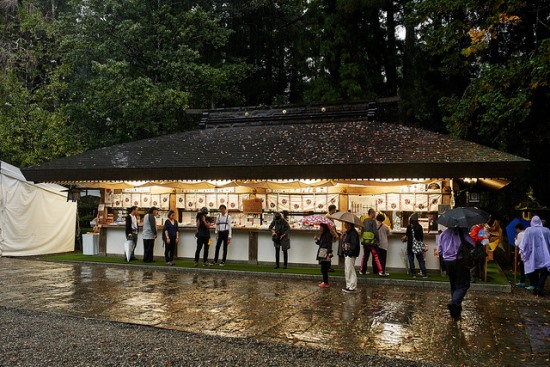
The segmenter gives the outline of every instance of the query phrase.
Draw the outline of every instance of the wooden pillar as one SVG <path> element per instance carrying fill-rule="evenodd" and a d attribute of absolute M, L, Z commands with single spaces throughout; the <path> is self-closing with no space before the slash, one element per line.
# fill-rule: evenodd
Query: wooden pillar
<path fill-rule="evenodd" d="M 254 264 L 254 265 L 258 264 L 258 231 L 249 231 L 249 249 L 248 260 L 248 264 Z"/>
<path fill-rule="evenodd" d="M 99 236 L 99 254 L 105 256 L 107 255 L 106 251 L 107 233 L 107 229 L 103 226 L 101 226 Z"/>

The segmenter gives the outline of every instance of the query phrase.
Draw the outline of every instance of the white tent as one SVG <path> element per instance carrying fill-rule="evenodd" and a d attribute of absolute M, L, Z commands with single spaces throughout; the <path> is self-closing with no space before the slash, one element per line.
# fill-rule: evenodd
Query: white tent
<path fill-rule="evenodd" d="M 77 204 L 73 202 L 67 202 L 67 195 L 62 186 L 54 184 L 36 184 L 27 181 L 19 169 L 0 160 L 0 256 L 27 256 L 74 251 Z"/>

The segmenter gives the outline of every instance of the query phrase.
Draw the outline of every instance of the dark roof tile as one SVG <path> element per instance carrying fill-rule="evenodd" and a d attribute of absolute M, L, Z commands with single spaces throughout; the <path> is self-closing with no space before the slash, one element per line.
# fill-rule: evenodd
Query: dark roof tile
<path fill-rule="evenodd" d="M 52 161 L 22 170 L 28 179 L 36 181 L 100 180 L 217 179 L 330 178 L 388 178 L 411 177 L 510 177 L 521 173 L 526 167 L 528 160 L 471 142 L 424 130 L 388 123 L 357 121 L 340 122 L 308 123 L 244 126 L 196 130 L 123 144 L 90 151 L 71 157 Z"/>

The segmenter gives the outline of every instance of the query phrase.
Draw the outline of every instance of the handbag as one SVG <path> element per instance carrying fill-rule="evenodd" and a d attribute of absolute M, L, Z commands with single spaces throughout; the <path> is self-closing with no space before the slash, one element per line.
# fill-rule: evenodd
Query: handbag
<path fill-rule="evenodd" d="M 326 260 L 326 259 L 328 255 L 328 249 L 324 248 L 319 248 L 319 250 L 317 256 L 317 260 Z"/>
<path fill-rule="evenodd" d="M 427 251 L 425 246 L 423 242 L 421 240 L 417 240 L 414 236 L 414 228 L 411 228 L 412 237 L 412 250 L 413 254 L 420 254 Z"/>

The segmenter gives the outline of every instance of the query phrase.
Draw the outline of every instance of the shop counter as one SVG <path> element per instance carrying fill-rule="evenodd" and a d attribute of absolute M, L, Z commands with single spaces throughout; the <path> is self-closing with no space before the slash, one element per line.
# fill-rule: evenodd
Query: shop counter
<path fill-rule="evenodd" d="M 275 248 L 271 239 L 271 233 L 267 228 L 247 227 L 233 227 L 232 232 L 232 239 L 228 248 L 227 261 L 233 261 L 241 263 L 264 264 L 272 264 L 275 260 Z M 304 229 L 292 228 L 290 235 L 291 247 L 289 251 L 289 265 L 314 265 L 318 264 L 316 257 L 318 247 L 312 237 L 319 232 L 315 229 Z M 386 266 L 388 270 L 397 269 L 403 270 L 408 268 L 408 260 L 406 252 L 406 243 L 401 242 L 402 233 L 391 234 L 389 241 L 389 247 Z M 196 251 L 196 226 L 181 226 L 179 230 L 179 241 L 176 252 L 176 258 L 193 259 Z M 125 227 L 118 225 L 106 226 L 106 253 L 110 255 L 118 255 L 123 256 L 124 252 L 125 232 Z M 429 245 L 429 250 L 425 254 L 426 266 L 428 270 L 439 269 L 439 261 L 435 254 L 436 236 L 431 234 L 424 234 L 424 242 Z M 162 227 L 158 227 L 158 234 L 155 241 L 154 256 L 162 258 L 165 254 L 162 239 Z M 212 244 L 209 249 L 209 260 L 213 261 L 215 253 L 216 237 L 212 228 L 211 230 Z M 140 231 L 135 252 L 136 256 L 143 256 L 143 239 Z M 333 249 L 335 256 L 332 260 L 332 265 L 337 265 L 339 261 L 337 256 L 338 242 L 333 242 Z M 358 267 L 363 254 L 363 248 L 356 262 Z M 219 262 L 221 260 L 224 248 L 220 248 Z M 368 269 L 371 270 L 372 261 L 369 259 Z M 202 250 L 199 259 L 202 263 Z M 281 263 L 283 258 L 281 253 Z M 415 262 L 418 271 L 418 266 Z"/>

